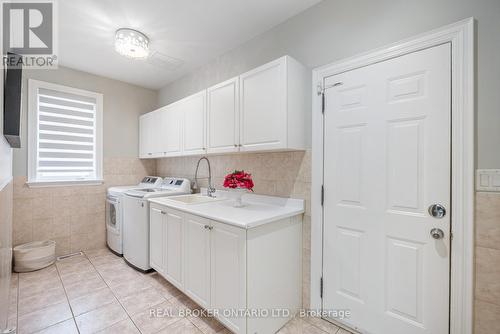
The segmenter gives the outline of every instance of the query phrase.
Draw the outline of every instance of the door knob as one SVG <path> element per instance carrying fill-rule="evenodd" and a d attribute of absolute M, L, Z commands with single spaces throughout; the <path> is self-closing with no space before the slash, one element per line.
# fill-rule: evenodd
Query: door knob
<path fill-rule="evenodd" d="M 442 230 L 438 228 L 434 228 L 432 229 L 431 229 L 430 233 L 432 237 L 433 238 L 437 240 L 444 238 L 444 234 L 443 230 Z"/>
<path fill-rule="evenodd" d="M 428 211 L 431 216 L 435 218 L 439 219 L 443 218 L 446 214 L 446 210 L 445 207 L 440 204 L 433 204 L 429 206 Z"/>

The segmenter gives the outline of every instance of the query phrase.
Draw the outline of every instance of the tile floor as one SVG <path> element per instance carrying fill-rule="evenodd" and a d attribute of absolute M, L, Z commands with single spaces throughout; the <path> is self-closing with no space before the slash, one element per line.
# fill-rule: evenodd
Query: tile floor
<path fill-rule="evenodd" d="M 127 266 L 121 258 L 114 255 L 106 249 L 89 251 L 82 255 L 59 261 L 54 265 L 36 272 L 13 274 L 9 323 L 11 327 L 17 326 L 17 334 L 40 333 L 59 333 L 63 334 L 82 333 L 111 333 L 122 334 L 133 333 L 196 334 L 211 333 L 226 334 L 230 333 L 223 325 L 213 318 L 197 317 L 182 317 L 175 314 L 175 310 L 186 309 L 194 310 L 199 308 L 193 301 L 157 274 L 142 274 Z M 328 333 L 345 334 L 349 333 L 325 321 L 313 318 L 301 319 L 297 318 L 289 322 L 279 333 L 284 334 L 323 334 Z M 170 315 L 161 317 L 150 317 L 150 309 L 165 309 L 174 311 Z"/>

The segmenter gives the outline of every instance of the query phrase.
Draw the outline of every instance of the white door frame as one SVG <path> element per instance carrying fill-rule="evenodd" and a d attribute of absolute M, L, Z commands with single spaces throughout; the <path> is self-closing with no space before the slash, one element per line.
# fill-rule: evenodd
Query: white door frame
<path fill-rule="evenodd" d="M 450 334 L 473 334 L 474 260 L 474 175 L 475 161 L 474 138 L 475 134 L 474 97 L 474 18 L 469 18 L 458 22 L 382 48 L 317 68 L 313 70 L 312 130 L 312 175 L 311 198 L 312 221 L 311 226 L 311 309 L 320 310 L 322 306 L 320 294 L 320 281 L 322 273 L 323 231 L 323 209 L 321 203 L 321 189 L 323 181 L 323 132 L 318 130 L 323 128 L 323 119 L 321 109 L 321 92 L 324 78 L 445 43 L 451 43 L 452 57 L 452 93 L 451 166 L 452 170 L 451 189 L 451 220 L 452 237 L 451 242 L 450 297 Z"/>

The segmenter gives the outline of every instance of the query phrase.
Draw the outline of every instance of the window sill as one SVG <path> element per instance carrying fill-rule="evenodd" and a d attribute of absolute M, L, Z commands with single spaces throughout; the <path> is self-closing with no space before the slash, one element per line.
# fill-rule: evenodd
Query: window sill
<path fill-rule="evenodd" d="M 67 181 L 30 181 L 26 182 L 29 188 L 54 187 L 65 186 L 91 186 L 100 185 L 104 183 L 104 180 L 100 179 L 98 180 L 89 180 Z"/>

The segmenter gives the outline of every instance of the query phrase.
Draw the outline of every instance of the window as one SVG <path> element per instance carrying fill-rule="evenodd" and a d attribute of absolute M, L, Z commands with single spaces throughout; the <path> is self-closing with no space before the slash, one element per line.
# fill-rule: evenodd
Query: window
<path fill-rule="evenodd" d="M 102 181 L 102 104 L 103 98 L 101 94 L 35 80 L 29 80 L 28 85 L 29 112 L 28 119 L 29 124 L 28 139 L 28 184 L 35 185 L 96 183 Z"/>

